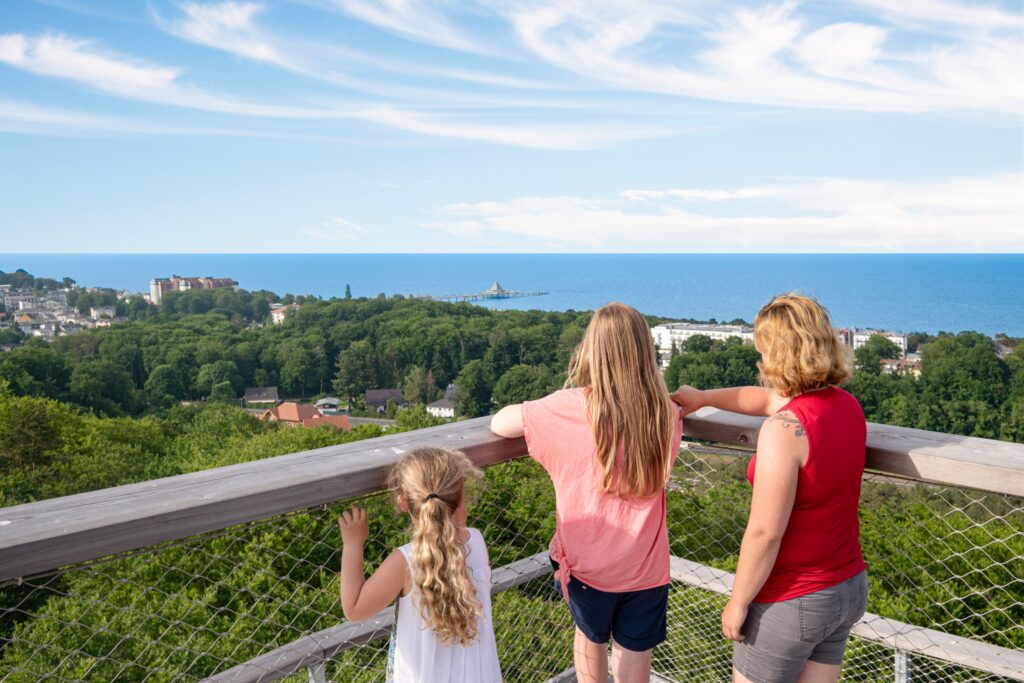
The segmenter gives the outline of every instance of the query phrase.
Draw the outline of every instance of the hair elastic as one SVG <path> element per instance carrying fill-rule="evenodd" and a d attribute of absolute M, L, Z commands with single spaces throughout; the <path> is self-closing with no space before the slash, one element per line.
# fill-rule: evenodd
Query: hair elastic
<path fill-rule="evenodd" d="M 432 492 L 427 495 L 424 500 L 426 501 L 431 499 L 434 498 L 441 499 L 443 500 L 441 496 L 439 494 L 435 493 Z"/>

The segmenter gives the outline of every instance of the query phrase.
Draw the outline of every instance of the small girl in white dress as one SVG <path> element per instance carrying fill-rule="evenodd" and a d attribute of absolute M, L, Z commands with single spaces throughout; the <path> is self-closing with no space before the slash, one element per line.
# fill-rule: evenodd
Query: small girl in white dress
<path fill-rule="evenodd" d="M 368 580 L 363 577 L 363 547 L 369 534 L 365 510 L 355 506 L 338 519 L 343 542 L 341 568 L 340 597 L 344 615 L 353 622 L 372 617 L 398 597 L 398 609 L 388 662 L 389 680 L 395 683 L 501 683 L 491 611 L 489 557 L 480 531 L 466 527 L 467 508 L 464 493 L 465 480 L 482 475 L 463 453 L 437 448 L 422 448 L 404 455 L 390 470 L 387 483 L 395 491 L 397 507 L 409 514 L 412 525 L 412 542 L 393 551 Z"/>

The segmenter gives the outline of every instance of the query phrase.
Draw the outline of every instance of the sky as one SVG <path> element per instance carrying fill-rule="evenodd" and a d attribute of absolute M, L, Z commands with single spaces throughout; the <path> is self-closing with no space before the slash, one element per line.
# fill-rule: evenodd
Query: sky
<path fill-rule="evenodd" d="M 248 1 L 4 0 L 0 9 L 0 245 L 8 253 L 741 252 L 1024 252 L 1024 6 L 1020 1 L 864 0 L 722 2 L 715 0 L 272 0 Z"/>

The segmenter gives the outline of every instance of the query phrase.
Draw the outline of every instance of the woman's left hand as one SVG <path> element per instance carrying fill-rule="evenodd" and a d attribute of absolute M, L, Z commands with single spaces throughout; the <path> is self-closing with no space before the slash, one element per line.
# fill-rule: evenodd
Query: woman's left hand
<path fill-rule="evenodd" d="M 733 600 L 729 600 L 722 613 L 721 618 L 723 634 L 728 638 L 735 641 L 740 641 L 744 640 L 742 629 L 748 613 L 748 606 L 737 603 Z"/>

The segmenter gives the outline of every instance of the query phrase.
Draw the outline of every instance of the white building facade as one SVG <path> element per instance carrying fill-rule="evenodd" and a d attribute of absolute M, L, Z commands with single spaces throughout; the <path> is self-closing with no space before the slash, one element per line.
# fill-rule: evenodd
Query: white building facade
<path fill-rule="evenodd" d="M 653 327 L 651 331 L 656 347 L 661 351 L 670 352 L 674 343 L 678 349 L 688 339 L 695 336 L 706 336 L 714 340 L 723 340 L 733 337 L 737 337 L 746 343 L 753 343 L 754 335 L 753 328 L 739 325 L 722 325 L 683 323 L 667 323 Z"/>
<path fill-rule="evenodd" d="M 896 345 L 900 350 L 900 358 L 906 355 L 908 348 L 908 335 L 896 332 L 868 329 L 842 328 L 837 331 L 840 338 L 845 345 L 855 350 L 865 345 L 872 336 L 881 336 L 887 339 Z"/>

